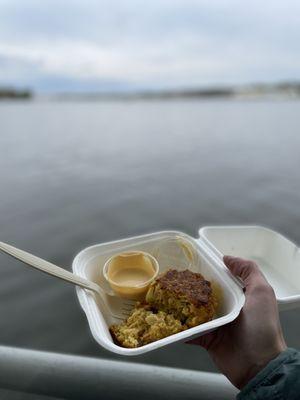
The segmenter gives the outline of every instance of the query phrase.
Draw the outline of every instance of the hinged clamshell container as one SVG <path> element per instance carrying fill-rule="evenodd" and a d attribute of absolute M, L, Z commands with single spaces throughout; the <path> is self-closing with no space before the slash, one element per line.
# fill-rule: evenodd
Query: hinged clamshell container
<path fill-rule="evenodd" d="M 297 245 L 277 232 L 268 228 L 259 226 L 210 226 L 199 229 L 200 240 L 207 245 L 216 256 L 221 260 L 224 254 L 237 256 L 255 261 L 273 288 L 275 292 L 280 311 L 300 307 L 300 250 Z"/>
<path fill-rule="evenodd" d="M 196 239 L 183 233 L 175 231 L 164 231 L 92 246 L 81 251 L 75 258 L 73 262 L 73 272 L 82 277 L 99 283 L 103 282 L 102 269 L 105 261 L 113 255 L 124 251 L 137 250 L 153 253 L 159 244 L 167 239 L 178 238 L 186 239 L 192 242 L 198 254 L 198 262 L 195 270 L 201 273 L 217 287 L 221 288 L 222 295 L 219 308 L 216 317 L 211 321 L 137 348 L 130 349 L 119 346 L 113 342 L 109 329 L 111 324 L 120 322 L 106 313 L 101 304 L 93 293 L 79 287 L 76 288 L 79 301 L 87 317 L 91 332 L 95 340 L 106 349 L 122 355 L 139 355 L 178 341 L 186 341 L 192 338 L 205 334 L 232 321 L 238 316 L 245 300 L 243 291 L 224 264 L 222 260 L 223 254 L 235 255 L 251 259 L 258 262 L 263 272 L 274 288 L 280 308 L 300 307 L 300 256 L 299 249 L 291 242 L 278 233 L 262 227 L 233 226 L 221 227 L 204 227 L 199 230 L 200 237 Z"/>

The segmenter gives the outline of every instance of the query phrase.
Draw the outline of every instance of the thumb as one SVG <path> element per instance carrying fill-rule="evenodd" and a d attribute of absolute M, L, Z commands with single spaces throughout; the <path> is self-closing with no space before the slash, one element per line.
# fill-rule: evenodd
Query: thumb
<path fill-rule="evenodd" d="M 223 258 L 225 264 L 232 273 L 232 274 L 241 278 L 246 286 L 246 290 L 253 286 L 259 283 L 269 284 L 268 283 L 264 276 L 255 262 L 245 259 L 238 257 L 234 257 L 225 255 Z"/>

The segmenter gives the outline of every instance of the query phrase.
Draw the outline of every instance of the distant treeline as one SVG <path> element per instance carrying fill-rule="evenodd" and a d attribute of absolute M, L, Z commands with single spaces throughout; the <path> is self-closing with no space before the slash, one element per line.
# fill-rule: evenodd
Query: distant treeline
<path fill-rule="evenodd" d="M 207 98 L 223 98 L 264 97 L 274 97 L 278 96 L 298 98 L 300 97 L 300 82 L 283 82 L 271 84 L 265 83 L 225 87 L 197 88 L 187 88 L 168 90 L 141 90 L 134 92 L 96 92 L 92 93 L 88 92 L 76 93 L 61 93 L 54 96 L 55 99 L 66 100 L 84 100 L 88 101 L 107 100 L 135 100 L 140 99 L 151 100 L 160 99 L 164 100 L 175 99 L 180 99 L 184 98 L 188 99 Z"/>
<path fill-rule="evenodd" d="M 148 100 L 165 99 L 196 98 L 205 98 L 230 97 L 235 94 L 234 90 L 229 88 L 213 88 L 211 89 L 198 89 L 176 90 L 162 90 L 154 91 L 150 90 L 148 91 L 126 92 L 115 92 L 81 93 L 61 93 L 55 96 L 57 99 L 66 100 L 96 100 L 130 100 L 143 99 Z"/>
<path fill-rule="evenodd" d="M 10 88 L 0 88 L 0 100 L 3 99 L 29 99 L 33 97 L 33 93 L 29 90 L 25 89 L 21 90 Z"/>
<path fill-rule="evenodd" d="M 110 92 L 98 91 L 100 92 L 62 92 L 55 94 L 38 94 L 36 97 L 31 90 L 27 89 L 5 88 L 0 86 L 0 100 L 7 99 L 30 99 L 34 97 L 40 99 L 46 98 L 50 100 L 77 100 L 81 101 L 116 100 L 140 100 L 138 99 L 153 100 L 159 99 L 166 100 L 174 99 L 221 98 L 268 98 L 279 97 L 300 99 L 300 82 L 295 81 L 293 82 L 261 83 L 223 87 L 221 86 L 194 88 L 160 89 L 142 89 L 135 91 L 132 90 L 119 92 L 114 91 Z"/>
<path fill-rule="evenodd" d="M 210 97 L 228 97 L 234 95 L 234 90 L 230 88 L 210 88 L 206 89 L 197 89 L 177 90 L 150 92 L 152 91 L 139 92 L 132 95 L 141 98 L 164 98 L 168 99 L 173 98 L 187 98 Z"/>

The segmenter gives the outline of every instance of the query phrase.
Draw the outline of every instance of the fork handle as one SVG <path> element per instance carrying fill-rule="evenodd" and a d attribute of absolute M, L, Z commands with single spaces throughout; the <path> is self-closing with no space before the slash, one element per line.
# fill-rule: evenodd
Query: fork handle
<path fill-rule="evenodd" d="M 49 262 L 31 254 L 7 244 L 0 241 L 0 250 L 32 267 L 33 267 L 46 273 L 66 281 L 97 293 L 102 295 L 100 286 L 91 281 L 80 277 L 68 271 Z"/>

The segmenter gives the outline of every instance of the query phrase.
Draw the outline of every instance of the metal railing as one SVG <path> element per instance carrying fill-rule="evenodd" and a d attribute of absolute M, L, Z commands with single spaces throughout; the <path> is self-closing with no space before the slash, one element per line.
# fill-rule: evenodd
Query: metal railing
<path fill-rule="evenodd" d="M 235 399 L 237 391 L 226 378 L 219 374 L 189 370 L 162 367 L 101 359 L 44 352 L 27 350 L 16 348 L 0 346 L 0 388 L 67 399 L 78 399 L 82 400 L 97 399 L 115 399 L 140 398 L 144 400 L 154 400 L 172 398 L 172 400 L 181 399 L 197 399 L 230 400 Z"/>

